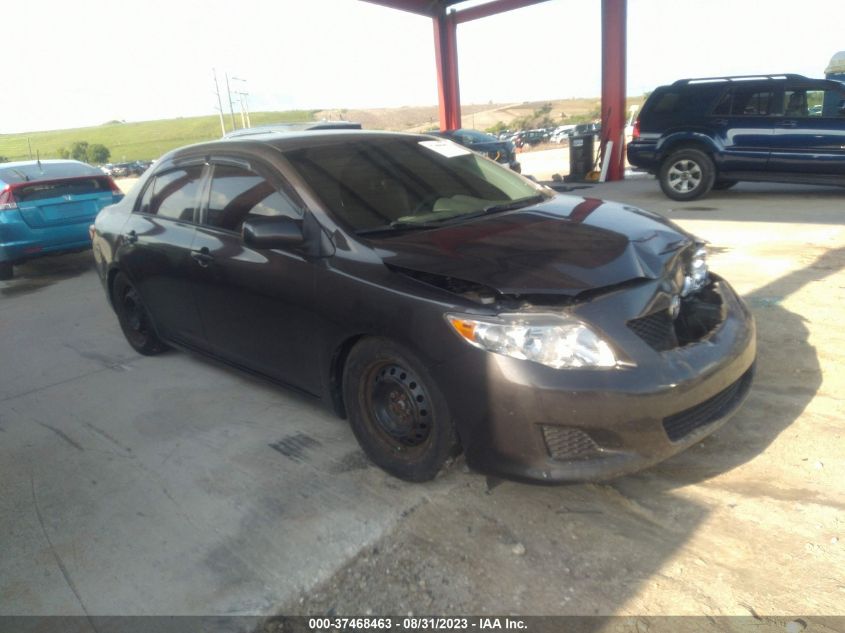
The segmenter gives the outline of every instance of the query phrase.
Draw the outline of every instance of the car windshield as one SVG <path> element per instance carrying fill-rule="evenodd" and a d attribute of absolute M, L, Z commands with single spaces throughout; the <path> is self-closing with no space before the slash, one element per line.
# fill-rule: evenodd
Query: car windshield
<path fill-rule="evenodd" d="M 426 228 L 534 203 L 554 195 L 550 191 L 448 140 L 413 137 L 369 138 L 315 146 L 286 152 L 286 157 L 325 204 L 340 220 L 358 233 Z"/>

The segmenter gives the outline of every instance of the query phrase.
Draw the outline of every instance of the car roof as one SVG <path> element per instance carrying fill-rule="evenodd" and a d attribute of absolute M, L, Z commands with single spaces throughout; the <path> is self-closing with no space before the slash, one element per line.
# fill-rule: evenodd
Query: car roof
<path fill-rule="evenodd" d="M 162 159 L 175 161 L 188 156 L 194 157 L 206 153 L 236 151 L 253 152 L 257 149 L 271 147 L 280 151 L 284 151 L 349 142 L 359 142 L 370 140 L 390 138 L 403 139 L 431 140 L 430 136 L 397 132 L 344 129 L 342 130 L 324 130 L 281 132 L 273 131 L 257 135 L 231 137 L 192 145 L 177 149 Z"/>
<path fill-rule="evenodd" d="M 788 73 L 782 73 L 778 74 L 744 75 L 716 77 L 707 77 L 680 79 L 662 88 L 693 86 L 722 86 L 726 84 L 746 84 L 776 82 L 780 83 L 787 82 L 791 85 L 812 84 L 817 84 L 822 83 L 836 86 L 836 82 L 825 79 L 817 79 L 809 78 L 803 75 Z"/>
<path fill-rule="evenodd" d="M 259 135 L 277 132 L 290 132 L 322 130 L 343 129 L 362 129 L 361 123 L 346 121 L 314 121 L 312 122 L 280 123 L 239 129 L 225 134 L 223 138 L 232 138 Z"/>
<path fill-rule="evenodd" d="M 71 160 L 57 160 L 41 160 L 0 163 L 0 182 L 9 184 L 25 182 L 89 176 L 103 176 L 103 172 L 97 168 L 82 162 Z"/>

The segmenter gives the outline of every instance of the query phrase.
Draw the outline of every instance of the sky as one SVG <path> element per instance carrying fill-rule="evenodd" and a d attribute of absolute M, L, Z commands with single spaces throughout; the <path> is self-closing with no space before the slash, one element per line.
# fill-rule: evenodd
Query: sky
<path fill-rule="evenodd" d="M 147 0 L 138 4 L 97 0 L 44 0 L 3 4 L 3 94 L 0 100 L 0 134 L 97 125 L 113 120 L 135 121 L 216 114 L 212 68 L 223 84 L 224 72 L 247 81 L 230 83 L 233 90 L 247 91 L 250 111 L 325 108 L 363 108 L 437 104 L 432 20 L 357 0 Z M 845 0 L 817 0 L 803 4 L 779 0 L 628 0 L 628 95 L 637 95 L 682 77 L 793 72 L 820 78 L 834 52 L 845 50 Z M 601 94 L 600 0 L 549 0 L 543 3 L 458 26 L 461 97 L 464 103 L 510 103 Z"/>

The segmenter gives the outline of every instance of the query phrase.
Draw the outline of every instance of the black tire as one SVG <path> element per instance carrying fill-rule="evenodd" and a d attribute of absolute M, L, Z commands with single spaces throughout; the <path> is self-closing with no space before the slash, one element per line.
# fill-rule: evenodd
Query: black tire
<path fill-rule="evenodd" d="M 713 187 L 715 180 L 715 169 L 712 159 L 705 153 L 699 150 L 689 148 L 676 151 L 671 154 L 663 161 L 658 175 L 661 187 L 665 195 L 674 200 L 685 201 L 699 198 L 707 194 Z"/>
<path fill-rule="evenodd" d="M 0 280 L 11 280 L 13 277 L 13 264 L 10 262 L 0 262 Z"/>
<path fill-rule="evenodd" d="M 406 481 L 421 482 L 433 479 L 441 469 L 449 457 L 457 453 L 458 441 L 448 407 L 435 382 L 420 361 L 406 349 L 386 339 L 368 338 L 360 341 L 350 352 L 343 370 L 343 397 L 351 427 L 360 445 L 370 459 L 389 474 Z"/>
<path fill-rule="evenodd" d="M 169 348 L 160 340 L 155 332 L 148 312 L 134 286 L 123 273 L 116 273 L 112 283 L 112 298 L 114 307 L 121 328 L 129 344 L 139 353 L 145 355 L 156 355 Z"/>
<path fill-rule="evenodd" d="M 713 190 L 726 190 L 731 188 L 739 182 L 735 180 L 721 179 L 717 179 L 713 186 Z"/>

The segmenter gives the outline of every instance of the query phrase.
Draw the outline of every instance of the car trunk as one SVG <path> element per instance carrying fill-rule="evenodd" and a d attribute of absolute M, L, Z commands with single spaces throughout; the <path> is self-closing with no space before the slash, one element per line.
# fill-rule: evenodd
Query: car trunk
<path fill-rule="evenodd" d="M 88 177 L 16 184 L 13 190 L 13 196 L 22 217 L 29 227 L 36 229 L 76 223 L 92 219 L 100 209 L 114 201 L 114 193 L 109 177 Z"/>

